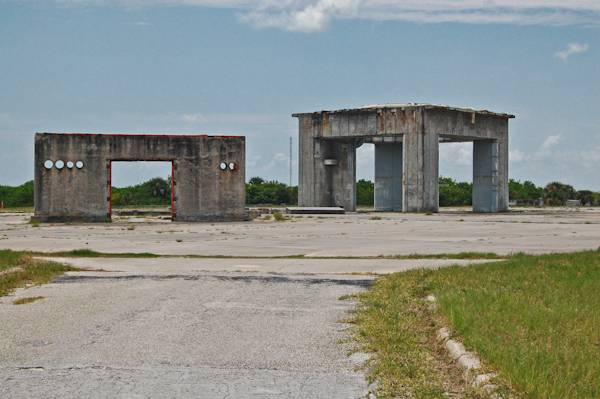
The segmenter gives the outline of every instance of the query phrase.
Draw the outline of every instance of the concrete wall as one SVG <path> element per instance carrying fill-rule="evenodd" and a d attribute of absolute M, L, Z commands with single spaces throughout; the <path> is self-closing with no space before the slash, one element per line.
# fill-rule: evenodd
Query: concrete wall
<path fill-rule="evenodd" d="M 174 168 L 174 221 L 224 221 L 245 219 L 245 139 L 240 137 L 142 135 L 59 134 L 43 133 L 35 135 L 35 219 L 42 221 L 80 221 L 101 222 L 110 218 L 110 175 L 111 161 L 172 161 Z M 54 167 L 48 170 L 43 166 L 46 160 L 70 162 L 82 161 L 85 165 L 82 169 L 65 167 L 61 170 Z M 235 163 L 235 169 L 223 171 L 219 167 L 220 162 Z"/>
<path fill-rule="evenodd" d="M 336 141 L 329 143 L 331 149 L 330 156 L 324 162 L 333 161 L 334 165 L 325 165 L 331 175 L 330 183 L 331 199 L 331 206 L 342 207 L 346 210 L 350 211 L 354 211 L 356 207 L 356 147 L 354 140 L 347 141 Z"/>

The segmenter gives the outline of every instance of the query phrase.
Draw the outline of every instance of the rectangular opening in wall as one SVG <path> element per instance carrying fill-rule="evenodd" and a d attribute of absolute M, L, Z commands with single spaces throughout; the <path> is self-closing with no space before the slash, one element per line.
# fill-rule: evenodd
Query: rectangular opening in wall
<path fill-rule="evenodd" d="M 373 210 L 374 202 L 374 145 L 371 143 L 364 143 L 356 149 L 356 209 L 369 211 Z"/>
<path fill-rule="evenodd" d="M 441 141 L 439 147 L 439 204 L 440 208 L 463 211 L 472 211 L 473 156 L 473 142 L 447 142 Z"/>
<path fill-rule="evenodd" d="M 125 221 L 132 222 L 154 220 L 173 220 L 176 212 L 175 199 L 173 190 L 174 184 L 173 177 L 173 162 L 169 161 L 111 161 L 109 165 L 110 187 L 109 194 L 110 208 L 110 214 L 113 221 Z"/>

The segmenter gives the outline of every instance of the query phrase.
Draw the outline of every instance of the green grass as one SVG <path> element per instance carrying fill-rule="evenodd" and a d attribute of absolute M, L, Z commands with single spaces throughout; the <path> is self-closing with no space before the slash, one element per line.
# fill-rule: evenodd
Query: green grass
<path fill-rule="evenodd" d="M 0 296 L 6 295 L 12 292 L 17 288 L 22 287 L 28 284 L 35 284 L 35 285 L 47 283 L 51 281 L 56 277 L 68 271 L 77 270 L 76 268 L 52 262 L 34 260 L 29 254 L 23 252 L 19 252 L 8 250 L 0 250 L 0 271 L 18 267 L 22 269 L 11 273 L 0 275 Z"/>
<path fill-rule="evenodd" d="M 357 341 L 359 350 L 375 354 L 367 365 L 368 378 L 372 381 L 377 381 L 377 398 L 446 398 L 445 392 L 450 392 L 458 397 L 478 397 L 476 392 L 465 391 L 465 386 L 457 368 L 446 366 L 449 362 L 443 348 L 435 339 L 436 325 L 424 301 L 420 300 L 427 292 L 420 278 L 414 278 L 424 272 L 419 271 L 411 274 L 411 278 L 403 278 L 398 275 L 378 279 L 368 292 L 355 296 L 359 301 L 358 308 L 349 321 L 354 324 L 354 337 Z"/>
<path fill-rule="evenodd" d="M 69 251 L 47 252 L 32 252 L 33 255 L 38 256 L 72 257 L 97 258 L 111 257 L 118 258 L 156 258 L 161 256 L 159 255 L 146 252 L 136 253 L 103 253 L 88 249 L 77 249 Z"/>
<path fill-rule="evenodd" d="M 285 221 L 289 219 L 287 216 L 278 211 L 277 211 L 272 214 L 274 219 L 279 222 Z"/>
<path fill-rule="evenodd" d="M 399 259 L 442 259 L 465 260 L 490 259 L 505 259 L 513 257 L 523 255 L 519 253 L 508 255 L 500 255 L 495 253 L 489 252 L 461 252 L 459 253 L 451 253 L 429 254 L 417 254 L 401 255 L 391 256 L 388 258 Z"/>
<path fill-rule="evenodd" d="M 19 263 L 23 253 L 9 250 L 0 250 L 0 272 L 4 270 L 19 266 Z"/>
<path fill-rule="evenodd" d="M 403 395 L 406 388 L 418 397 L 436 397 L 436 391 L 447 379 L 443 372 L 432 367 L 440 357 L 432 338 L 440 324 L 448 324 L 454 333 L 469 348 L 479 353 L 486 367 L 498 371 L 500 384 L 526 398 L 600 398 L 600 272 L 600 250 L 575 253 L 537 256 L 516 255 L 502 262 L 434 270 L 421 270 L 395 274 L 379 279 L 369 291 L 359 296 L 360 305 L 354 317 L 356 337 L 361 348 L 377 353 L 370 377 L 380 380 L 383 396 Z M 428 294 L 436 294 L 439 304 L 436 314 L 427 309 L 422 298 Z"/>
<path fill-rule="evenodd" d="M 27 304 L 46 298 L 42 296 L 35 296 L 33 297 L 26 297 L 15 300 L 12 303 L 15 305 L 20 305 Z"/>

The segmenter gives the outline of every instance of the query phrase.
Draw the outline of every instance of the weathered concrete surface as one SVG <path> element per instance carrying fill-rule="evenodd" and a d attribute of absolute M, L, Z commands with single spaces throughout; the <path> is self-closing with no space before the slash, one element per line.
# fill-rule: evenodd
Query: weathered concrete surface
<path fill-rule="evenodd" d="M 127 272 L 162 273 L 174 273 L 183 271 L 191 273 L 202 272 L 251 272 L 289 274 L 347 274 L 351 273 L 366 274 L 387 274 L 421 268 L 432 269 L 454 265 L 467 265 L 473 263 L 481 263 L 492 262 L 496 260 L 463 260 L 441 259 L 341 259 L 297 259 L 275 258 L 258 259 L 254 258 L 238 259 L 228 259 L 208 258 L 204 259 L 175 257 L 161 258 L 77 258 L 45 257 L 45 259 L 63 263 L 67 263 L 80 268 L 95 270 Z"/>
<path fill-rule="evenodd" d="M 475 145 L 474 182 L 473 194 L 476 212 L 499 212 L 508 210 L 508 122 L 514 115 L 486 111 L 427 104 L 379 104 L 359 108 L 294 114 L 299 120 L 299 205 L 304 206 L 344 206 L 347 211 L 354 211 L 355 182 L 349 185 L 350 178 L 355 175 L 354 149 L 364 142 L 402 142 L 403 149 L 402 164 L 402 211 L 407 212 L 434 212 L 438 210 L 439 143 L 449 141 L 460 142 L 467 141 L 491 143 L 496 152 L 476 151 L 483 148 Z M 394 162 L 387 152 L 375 150 L 376 168 L 383 170 L 395 167 L 382 164 Z M 380 201 L 387 197 L 388 186 L 384 184 L 375 184 L 375 195 Z"/>
<path fill-rule="evenodd" d="M 12 215 L 0 214 L 0 248 L 24 249 L 42 251 L 54 251 L 87 248 L 105 252 L 148 252 L 178 255 L 194 254 L 207 255 L 264 256 L 298 255 L 319 256 L 363 256 L 423 254 L 471 251 L 488 251 L 503 254 L 518 252 L 541 253 L 595 249 L 600 245 L 600 209 L 574 211 L 559 209 L 495 214 L 476 214 L 464 212 L 444 212 L 432 215 L 387 213 L 308 216 L 294 216 L 292 220 L 284 222 L 266 221 L 214 224 L 185 224 L 165 222 L 64 225 L 42 225 L 37 228 L 26 223 L 30 215 Z"/>
<path fill-rule="evenodd" d="M 177 221 L 228 221 L 245 219 L 245 137 L 193 135 L 109 135 L 87 134 L 58 134 L 44 133 L 35 135 L 35 219 L 42 221 L 78 221 L 103 222 L 110 218 L 110 181 L 112 161 L 171 161 L 173 166 L 173 219 Z M 47 160 L 55 163 L 60 160 L 66 164 L 61 170 L 54 166 L 48 169 L 43 166 Z M 81 168 L 74 166 L 78 160 L 84 164 Z M 223 161 L 227 166 L 224 171 L 219 167 Z M 232 170 L 228 167 L 230 163 L 235 166 Z"/>
<path fill-rule="evenodd" d="M 403 211 L 402 200 L 403 150 L 402 143 L 375 143 L 374 193 L 374 208 L 378 211 Z"/>
<path fill-rule="evenodd" d="M 337 298 L 364 290 L 374 276 L 338 273 L 386 272 L 417 267 L 438 267 L 460 262 L 440 260 L 314 259 L 190 259 L 184 258 L 132 259 L 89 258 L 67 260 L 77 265 L 106 270 L 70 273 L 51 284 L 19 290 L 16 295 L 0 298 L 0 398 L 150 397 L 217 398 L 360 398 L 369 390 L 363 374 L 356 369 L 358 357 L 347 357 L 347 325 L 339 323 L 354 304 Z M 86 248 L 109 252 L 152 252 L 166 254 L 262 255 L 267 256 L 298 254 L 339 256 L 473 251 L 516 252 L 546 252 L 597 248 L 600 242 L 600 209 L 575 211 L 561 210 L 498 214 L 453 212 L 428 215 L 383 213 L 293 217 L 292 221 L 209 224 L 172 223 L 131 218 L 110 224 L 48 225 L 37 227 L 27 224 L 28 214 L 0 214 L 0 248 L 50 251 Z M 43 299 L 26 305 L 12 305 L 13 299 L 42 295 Z"/>
<path fill-rule="evenodd" d="M 338 300 L 340 296 L 360 291 L 371 281 L 369 276 L 290 276 L 240 273 L 182 273 L 70 273 L 51 284 L 18 291 L 16 298 L 42 295 L 45 299 L 26 305 L 12 305 L 13 297 L 0 297 L 0 318 L 2 325 L 0 340 L 0 398 L 138 398 L 338 398 L 342 399 L 363 397 L 368 389 L 363 375 L 355 370 L 358 365 L 347 354 L 349 347 L 341 342 L 347 335 L 347 325 L 338 322 L 354 304 Z"/>

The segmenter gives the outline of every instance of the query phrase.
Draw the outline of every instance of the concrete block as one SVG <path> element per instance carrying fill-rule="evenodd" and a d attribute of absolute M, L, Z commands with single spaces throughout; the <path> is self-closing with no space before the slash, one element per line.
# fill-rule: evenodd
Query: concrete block
<path fill-rule="evenodd" d="M 167 161 L 173 164 L 173 176 L 172 219 L 178 221 L 223 221 L 246 220 L 245 203 L 245 137 L 223 136 L 127 135 L 67 134 L 38 133 L 35 137 L 35 181 L 34 186 L 35 220 L 49 222 L 103 222 L 111 219 L 111 166 L 113 161 Z M 54 162 L 54 167 L 47 168 L 47 161 Z M 67 167 L 57 168 L 57 163 L 64 163 Z"/>
<path fill-rule="evenodd" d="M 467 352 L 458 358 L 458 362 L 461 367 L 467 370 L 472 370 L 479 369 L 481 366 L 480 360 L 477 356 Z"/>

